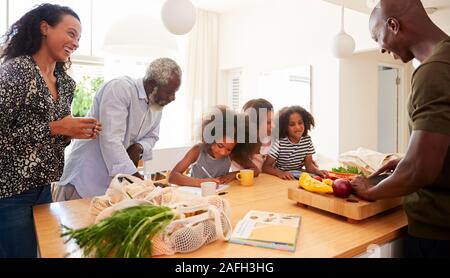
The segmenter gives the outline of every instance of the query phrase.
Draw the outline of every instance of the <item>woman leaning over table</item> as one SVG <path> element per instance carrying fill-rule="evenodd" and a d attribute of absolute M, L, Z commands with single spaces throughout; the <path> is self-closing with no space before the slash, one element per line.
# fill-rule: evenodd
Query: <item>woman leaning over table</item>
<path fill-rule="evenodd" d="M 12 25 L 4 37 L 2 46 L 4 50 L 0 57 L 0 180 L 0 257 L 37 257 L 36 241 L 32 213 L 32 206 L 51 202 L 50 182 L 58 180 L 62 173 L 64 161 L 64 149 L 72 139 L 95 139 L 102 127 L 95 119 L 75 118 L 70 115 L 70 108 L 76 83 L 65 73 L 70 64 L 69 56 L 77 49 L 81 33 L 80 19 L 74 11 L 67 7 L 43 3 L 27 13 Z"/>

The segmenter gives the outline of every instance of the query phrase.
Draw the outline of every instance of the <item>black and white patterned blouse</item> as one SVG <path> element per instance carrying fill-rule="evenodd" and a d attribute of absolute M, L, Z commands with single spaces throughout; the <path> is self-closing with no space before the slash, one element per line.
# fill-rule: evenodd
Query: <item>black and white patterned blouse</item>
<path fill-rule="evenodd" d="M 64 163 L 64 149 L 68 143 L 63 136 L 50 136 L 49 122 L 59 120 L 70 114 L 70 108 L 76 84 L 66 73 L 55 70 L 55 75 L 57 82 L 58 100 L 54 101 L 37 65 L 31 56 L 21 56 L 3 63 L 0 67 L 0 199 L 19 194 L 42 185 L 58 180 L 62 174 Z"/>

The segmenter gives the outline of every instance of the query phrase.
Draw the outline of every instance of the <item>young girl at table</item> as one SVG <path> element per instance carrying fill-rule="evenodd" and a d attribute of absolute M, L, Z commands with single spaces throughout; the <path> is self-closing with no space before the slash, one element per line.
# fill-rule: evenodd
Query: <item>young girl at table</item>
<path fill-rule="evenodd" d="M 262 167 L 265 159 L 270 149 L 271 143 L 272 125 L 274 113 L 272 104 L 264 99 L 261 98 L 257 99 L 252 99 L 245 103 L 241 111 L 249 117 L 249 122 L 254 125 L 251 127 L 256 127 L 257 142 L 253 145 L 254 147 L 251 151 L 250 155 L 244 156 L 232 155 L 232 170 L 250 169 L 254 169 L 255 176 L 258 176 L 262 171 Z M 242 153 L 239 151 L 240 145 L 236 146 L 236 154 Z"/>
<path fill-rule="evenodd" d="M 321 170 L 316 166 L 312 156 L 315 152 L 312 141 L 308 133 L 315 124 L 313 116 L 303 108 L 299 106 L 293 106 L 282 109 L 279 113 L 279 137 L 272 145 L 268 155 L 265 160 L 262 172 L 277 176 L 282 179 L 289 180 L 295 179 L 294 174 L 290 171 L 300 171 L 305 167 L 307 172 L 324 177 L 328 175 L 327 171 Z"/>
<path fill-rule="evenodd" d="M 194 186 L 199 187 L 201 183 L 209 181 L 215 182 L 218 184 L 225 184 L 233 181 L 236 177 L 237 172 L 230 172 L 231 160 L 231 155 L 236 156 L 240 156 L 249 155 L 252 144 L 242 143 L 237 143 L 238 134 L 237 121 L 244 119 L 246 127 L 248 124 L 248 119 L 243 115 L 239 115 L 223 106 L 219 106 L 215 110 L 202 124 L 202 143 L 196 145 L 191 148 L 180 162 L 174 167 L 169 176 L 169 183 L 185 186 Z M 244 145 L 239 147 L 240 153 L 238 154 L 233 153 L 237 145 Z M 183 173 L 191 166 L 190 176 Z"/>

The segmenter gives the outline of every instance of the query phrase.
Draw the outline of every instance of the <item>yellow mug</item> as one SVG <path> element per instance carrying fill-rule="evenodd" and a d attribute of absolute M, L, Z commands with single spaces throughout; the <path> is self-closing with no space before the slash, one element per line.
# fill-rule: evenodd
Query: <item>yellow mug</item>
<path fill-rule="evenodd" d="M 241 185 L 244 186 L 252 186 L 254 183 L 254 172 L 253 170 L 245 169 L 244 170 L 240 170 L 240 172 L 236 174 L 236 178 L 239 180 Z"/>

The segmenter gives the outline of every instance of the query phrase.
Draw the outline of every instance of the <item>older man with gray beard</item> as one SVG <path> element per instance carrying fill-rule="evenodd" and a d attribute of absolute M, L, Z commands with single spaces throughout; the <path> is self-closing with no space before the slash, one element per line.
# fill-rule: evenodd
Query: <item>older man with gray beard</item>
<path fill-rule="evenodd" d="M 152 159 L 152 150 L 159 137 L 159 129 L 162 112 L 164 106 L 175 100 L 175 94 L 180 86 L 182 73 L 180 67 L 172 60 L 168 58 L 162 58 L 154 61 L 149 65 L 145 77 L 140 79 L 133 79 L 127 76 L 114 79 L 104 84 L 96 94 L 88 116 L 95 118 L 103 124 L 103 130 L 99 137 L 93 140 L 76 140 L 66 160 L 63 174 L 60 180 L 56 195 L 56 201 L 62 201 L 104 195 L 113 176 L 119 174 L 130 174 L 142 178 L 138 172 L 137 167 L 139 159 L 148 160 Z"/>

